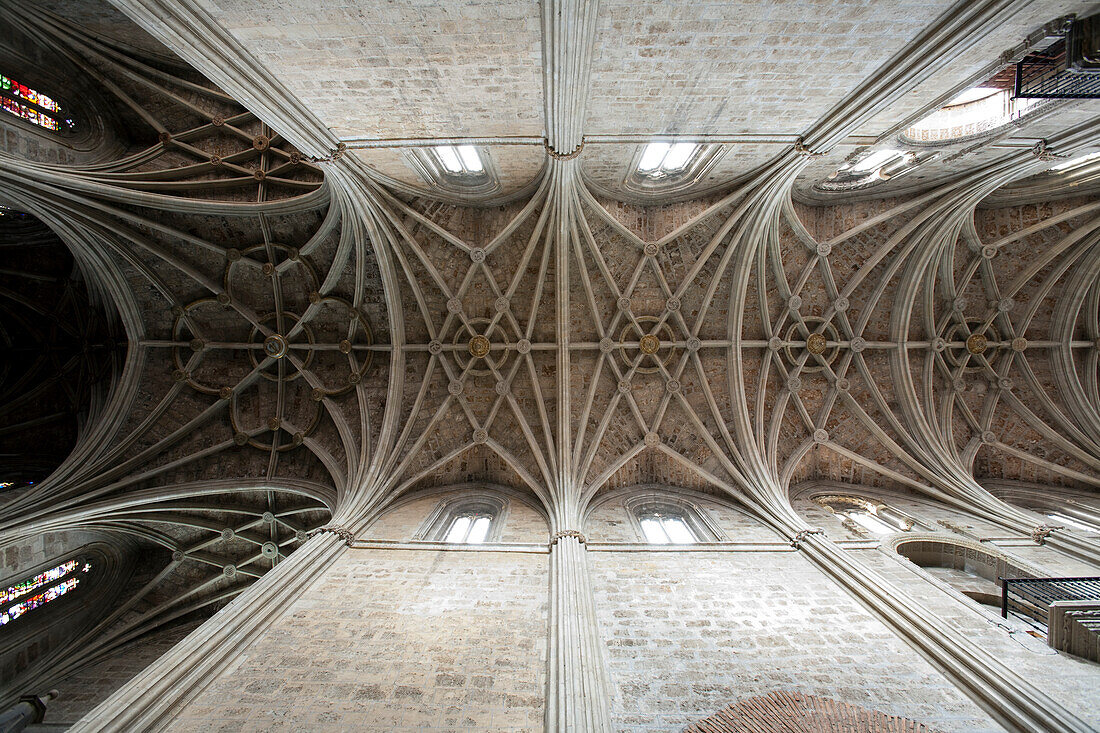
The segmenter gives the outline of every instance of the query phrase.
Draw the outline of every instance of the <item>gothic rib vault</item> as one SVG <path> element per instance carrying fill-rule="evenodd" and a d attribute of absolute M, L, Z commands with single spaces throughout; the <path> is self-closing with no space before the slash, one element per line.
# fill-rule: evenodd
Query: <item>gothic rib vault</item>
<path fill-rule="evenodd" d="M 102 542 L 124 536 L 144 552 L 140 588 L 14 682 L 11 694 L 45 684 L 155 630 L 229 604 L 77 725 L 76 730 L 157 728 L 225 667 L 378 517 L 400 499 L 432 487 L 486 483 L 529 495 L 549 519 L 551 598 L 546 730 L 610 730 L 608 684 L 587 576 L 584 517 L 598 495 L 657 483 L 731 499 L 858 600 L 1008 729 L 1089 730 L 1087 722 L 860 566 L 791 506 L 792 488 L 819 480 L 909 490 L 1096 566 L 1100 546 L 993 495 L 989 484 L 1006 481 L 1095 492 L 1100 482 L 1100 207 L 1091 181 L 1038 176 L 1056 162 L 1100 144 L 1095 102 L 1063 104 L 968 151 L 959 145 L 906 182 L 830 197 L 812 188 L 855 151 L 885 140 L 1006 54 L 1019 53 L 1029 32 L 1085 4 L 1011 1 L 946 4 L 888 47 L 866 74 L 822 91 L 828 102 L 804 126 L 761 132 L 647 127 L 617 140 L 593 114 L 605 17 L 622 8 L 580 1 L 523 6 L 542 43 L 539 129 L 528 137 L 477 133 L 474 119 L 449 134 L 341 135 L 279 76 L 301 72 L 239 27 L 245 4 L 112 0 L 152 38 L 90 2 L 58 7 L 2 0 L 17 25 L 4 38 L 12 64 L 50 58 L 50 77 L 81 96 L 88 137 L 55 153 L 24 132 L 0 156 L 0 202 L 41 219 L 69 247 L 84 279 L 111 304 L 130 344 L 124 363 L 60 467 L 4 504 L 0 541 L 13 546 L 47 532 L 84 532 Z M 674 133 L 726 146 L 740 167 L 667 201 L 615 188 L 599 168 L 655 134 Z M 471 141 L 500 156 L 503 189 L 480 201 L 406 181 L 388 152 L 449 139 Z"/>

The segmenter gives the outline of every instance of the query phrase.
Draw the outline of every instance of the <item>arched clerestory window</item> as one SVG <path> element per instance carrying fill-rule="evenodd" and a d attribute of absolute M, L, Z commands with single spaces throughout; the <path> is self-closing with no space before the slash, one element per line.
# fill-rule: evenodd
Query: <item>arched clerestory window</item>
<path fill-rule="evenodd" d="M 934 535 L 918 536 L 895 542 L 894 548 L 897 553 L 963 595 L 981 604 L 1000 608 L 1000 578 L 1037 577 L 1040 573 L 1012 560 L 996 549 L 957 539 L 946 540 Z"/>
<path fill-rule="evenodd" d="M 688 521 L 681 510 L 655 507 L 639 514 L 639 521 L 647 542 L 654 544 L 692 544 L 699 541 L 689 527 Z"/>
<path fill-rule="evenodd" d="M 494 496 L 475 496 L 448 500 L 440 503 L 429 518 L 421 532 L 418 533 L 420 539 L 457 544 L 480 544 L 499 541 L 505 510 L 504 501 Z"/>
<path fill-rule="evenodd" d="M 879 536 L 910 531 L 917 522 L 911 517 L 880 502 L 874 502 L 854 496 L 838 495 L 815 496 L 814 501 L 837 516 L 843 524 Z"/>
<path fill-rule="evenodd" d="M 627 510 L 631 513 L 641 537 L 647 544 L 662 544 L 683 545 L 719 541 L 718 529 L 690 502 L 676 500 L 672 497 L 654 496 L 643 496 L 634 498 L 626 503 Z"/>

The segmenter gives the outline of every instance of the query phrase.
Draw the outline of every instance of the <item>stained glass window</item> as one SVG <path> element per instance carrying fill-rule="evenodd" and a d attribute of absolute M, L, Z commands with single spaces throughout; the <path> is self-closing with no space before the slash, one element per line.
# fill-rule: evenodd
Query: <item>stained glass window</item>
<path fill-rule="evenodd" d="M 91 570 L 91 563 L 80 559 L 72 559 L 12 586 L 0 591 L 0 626 L 7 625 L 32 610 L 48 603 L 74 590 L 81 581 L 83 576 Z"/>
<path fill-rule="evenodd" d="M 56 131 L 60 129 L 59 121 L 62 117 L 62 109 L 53 99 L 11 78 L 0 75 L 0 106 L 9 113 L 49 130 Z M 65 118 L 65 122 L 70 128 L 73 122 Z"/>

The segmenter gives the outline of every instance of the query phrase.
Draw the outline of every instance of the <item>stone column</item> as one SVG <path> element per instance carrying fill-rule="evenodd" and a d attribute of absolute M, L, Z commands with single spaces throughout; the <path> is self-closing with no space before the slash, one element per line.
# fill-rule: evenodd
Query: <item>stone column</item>
<path fill-rule="evenodd" d="M 575 529 L 556 532 L 551 541 L 550 564 L 551 589 L 549 664 L 550 668 L 546 710 L 546 728 L 547 732 L 608 733 L 612 731 L 609 700 L 609 681 L 603 648 L 596 620 L 594 599 L 590 581 L 584 537 Z"/>

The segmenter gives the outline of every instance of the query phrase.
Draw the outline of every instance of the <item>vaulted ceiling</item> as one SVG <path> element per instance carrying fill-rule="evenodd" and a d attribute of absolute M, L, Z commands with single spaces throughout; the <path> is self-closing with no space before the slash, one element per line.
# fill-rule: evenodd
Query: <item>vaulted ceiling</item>
<path fill-rule="evenodd" d="M 1057 176 L 1043 171 L 1100 143 L 1096 101 L 1057 103 L 1032 120 L 947 145 L 913 172 L 855 192 L 825 192 L 815 185 L 863 151 L 896 145 L 898 131 L 1021 55 L 1046 23 L 1092 6 L 1065 2 L 928 2 L 730 3 L 505 2 L 464 4 L 113 0 L 121 12 L 91 0 L 32 4 L 1 1 L 13 19 L 2 40 L 11 73 L 76 109 L 77 132 L 61 144 L 13 119 L 0 166 L 0 203 L 35 214 L 69 247 L 84 278 L 108 298 L 130 343 L 125 366 L 57 471 L 4 506 L 3 540 L 81 527 L 119 531 L 171 552 L 162 586 L 146 585 L 148 612 L 167 618 L 233 596 L 326 522 L 355 531 L 393 499 L 421 488 L 481 480 L 536 495 L 559 530 L 577 528 L 591 497 L 607 489 L 655 483 L 723 493 L 784 534 L 805 527 L 786 501 L 787 489 L 811 478 L 908 488 L 1029 531 L 1034 519 L 987 494 L 981 483 L 990 477 L 1095 489 L 1100 483 L 1100 205 L 1093 168 Z M 662 134 L 722 146 L 706 176 L 666 197 L 623 186 L 642 144 Z M 411 150 L 448 141 L 487 149 L 503 185 L 483 198 L 431 187 L 409 163 Z"/>

